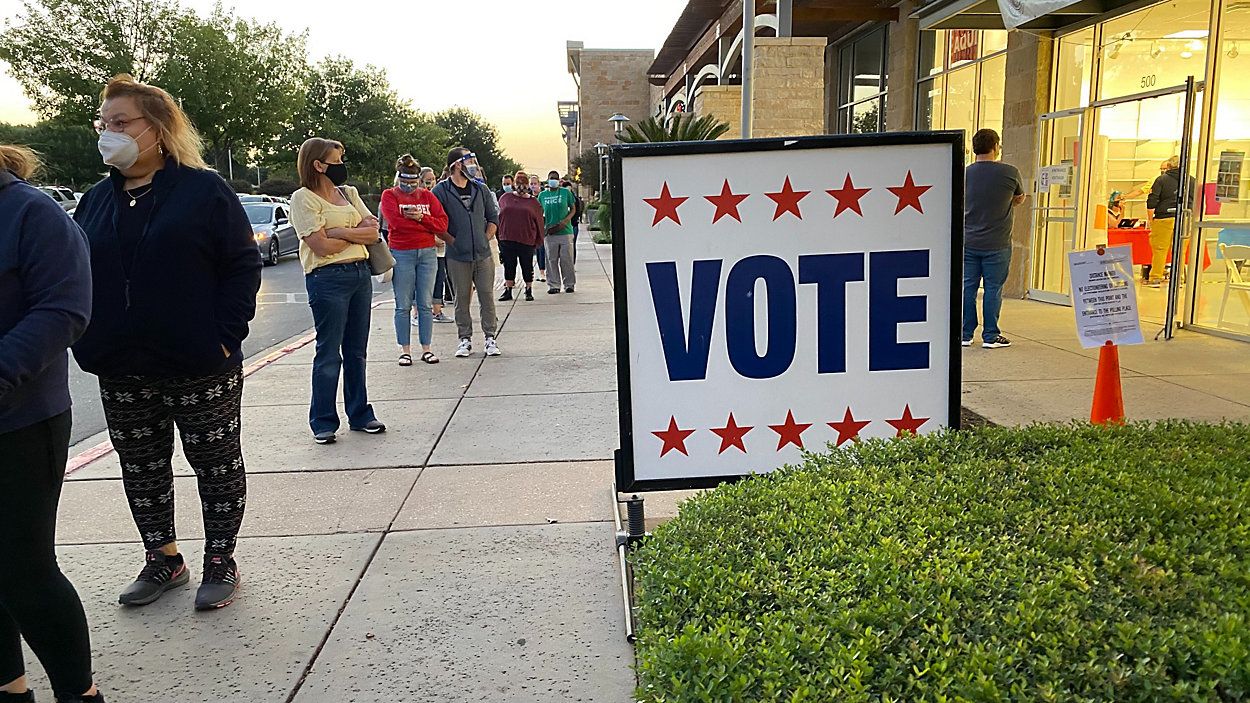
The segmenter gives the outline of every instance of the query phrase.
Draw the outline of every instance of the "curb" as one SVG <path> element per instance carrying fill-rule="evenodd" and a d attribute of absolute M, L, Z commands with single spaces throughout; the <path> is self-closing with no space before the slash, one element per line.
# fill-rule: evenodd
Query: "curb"
<path fill-rule="evenodd" d="M 260 359 L 243 366 L 243 377 L 246 378 L 315 341 L 316 337 L 315 332 L 307 332 L 300 338 L 267 355 Z M 65 476 L 69 476 L 78 471 L 113 453 L 113 446 L 110 440 L 106 440 L 88 449 L 69 459 L 66 467 Z M 373 302 L 372 309 L 394 302 L 392 299 Z"/>

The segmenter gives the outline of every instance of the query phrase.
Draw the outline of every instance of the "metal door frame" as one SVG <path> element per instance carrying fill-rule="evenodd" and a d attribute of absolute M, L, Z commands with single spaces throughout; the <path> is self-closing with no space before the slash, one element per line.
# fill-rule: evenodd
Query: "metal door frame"
<path fill-rule="evenodd" d="M 1083 193 L 1077 189 L 1083 186 L 1082 167 L 1086 150 L 1081 149 L 1079 155 L 1074 155 L 1072 183 L 1074 206 L 1070 208 L 1053 208 L 1048 205 L 1044 208 L 1038 206 L 1036 197 L 1039 192 L 1036 185 L 1036 177 L 1043 165 L 1042 160 L 1049 160 L 1050 145 L 1043 143 L 1049 135 L 1044 128 L 1044 123 L 1075 116 L 1079 119 L 1078 144 L 1084 145 L 1086 138 L 1086 129 L 1088 122 L 1087 108 L 1079 107 L 1042 114 L 1037 118 L 1036 131 L 1038 141 L 1033 174 L 1034 182 L 1031 210 L 1031 233 L 1030 260 L 1035 259 L 1037 239 L 1039 232 L 1037 228 L 1043 211 L 1058 210 L 1073 210 L 1072 218 L 1048 218 L 1048 221 L 1070 222 L 1073 226 L 1073 238 L 1080 222 L 1085 198 Z M 1029 299 L 1056 304 L 1071 305 L 1070 295 L 1036 288 L 1038 272 L 1036 269 L 1030 273 Z M 1070 248 L 1074 244 L 1073 240 L 1068 242 Z"/>

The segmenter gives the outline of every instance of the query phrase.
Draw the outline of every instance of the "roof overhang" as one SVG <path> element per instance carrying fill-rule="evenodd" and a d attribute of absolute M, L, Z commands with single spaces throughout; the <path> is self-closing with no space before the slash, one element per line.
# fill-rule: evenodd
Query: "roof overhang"
<path fill-rule="evenodd" d="M 910 17 L 918 20 L 921 29 L 978 29 L 1001 30 L 1005 28 L 998 0 L 932 0 L 914 11 Z M 1150 4 L 1139 0 L 1074 0 L 1071 4 L 1044 14 L 1019 26 L 1018 29 L 1038 31 L 1052 31 L 1088 23 L 1103 15 L 1109 14 L 1130 6 Z"/>

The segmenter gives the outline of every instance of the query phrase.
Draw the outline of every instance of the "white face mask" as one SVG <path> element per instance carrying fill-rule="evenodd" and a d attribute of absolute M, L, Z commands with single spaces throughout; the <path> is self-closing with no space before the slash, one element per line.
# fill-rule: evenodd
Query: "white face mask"
<path fill-rule="evenodd" d="M 123 170 L 130 168 L 147 149 L 141 151 L 136 138 L 121 132 L 104 131 L 99 135 L 98 148 L 105 164 Z M 139 136 L 147 133 L 151 127 L 143 131 Z M 158 145 L 153 144 L 149 149 Z"/>

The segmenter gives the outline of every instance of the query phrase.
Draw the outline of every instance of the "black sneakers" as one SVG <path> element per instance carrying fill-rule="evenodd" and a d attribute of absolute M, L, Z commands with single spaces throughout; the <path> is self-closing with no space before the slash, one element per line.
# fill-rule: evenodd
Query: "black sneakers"
<path fill-rule="evenodd" d="M 131 606 L 140 606 L 149 604 L 157 600 L 167 591 L 188 584 L 190 574 L 181 555 L 168 556 L 157 550 L 147 552 L 145 565 L 137 579 L 123 591 L 119 597 L 119 604 Z"/>
<path fill-rule="evenodd" d="M 29 690 L 20 694 L 0 692 L 0 703 L 34 703 L 35 700 L 33 691 Z"/>
<path fill-rule="evenodd" d="M 78 696 L 69 698 L 57 697 L 57 703 L 106 703 L 103 695 L 99 693 L 89 696 Z M 1 702 L 5 699 L 0 699 Z M 34 700 L 32 697 L 30 700 Z"/>
<path fill-rule="evenodd" d="M 532 288 L 526 287 L 524 295 L 524 299 L 527 301 L 534 301 L 534 297 L 533 295 Z"/>
<path fill-rule="evenodd" d="M 988 349 L 1005 348 L 1011 346 L 1011 342 L 1004 336 L 1000 334 L 995 338 L 991 340 L 982 342 L 982 348 Z"/>
<path fill-rule="evenodd" d="M 503 294 L 499 296 L 498 301 L 501 302 L 509 301 L 513 300 L 513 294 L 511 288 L 505 288 Z"/>
<path fill-rule="evenodd" d="M 196 610 L 210 610 L 225 607 L 233 602 L 241 579 L 236 563 L 231 556 L 208 554 L 205 558 L 203 581 L 196 594 L 195 605 Z"/>

